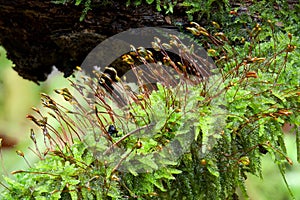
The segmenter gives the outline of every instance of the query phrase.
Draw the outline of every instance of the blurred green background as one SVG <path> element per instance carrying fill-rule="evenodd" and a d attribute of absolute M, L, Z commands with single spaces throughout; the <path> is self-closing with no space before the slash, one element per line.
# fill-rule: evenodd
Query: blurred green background
<path fill-rule="evenodd" d="M 34 160 L 38 158 L 27 148 L 34 145 L 30 138 L 30 128 L 36 128 L 34 124 L 26 118 L 26 115 L 32 113 L 31 107 L 41 107 L 40 98 L 40 93 L 52 94 L 54 89 L 66 87 L 68 85 L 68 81 L 64 78 L 62 74 L 56 71 L 47 79 L 47 81 L 38 86 L 36 83 L 26 80 L 19 76 L 13 69 L 13 63 L 6 58 L 6 51 L 0 45 L 0 137 L 2 137 L 1 162 L 0 173 L 6 175 L 13 170 L 23 169 L 27 167 L 26 162 L 21 157 L 16 154 L 15 150 L 22 150 L 25 154 L 26 159 L 28 159 L 30 163 L 35 161 Z M 37 128 L 35 132 L 40 132 Z M 13 146 L 9 146 L 14 143 L 16 144 Z"/>
<path fill-rule="evenodd" d="M 34 145 L 29 138 L 30 128 L 35 128 L 34 124 L 29 121 L 26 117 L 26 114 L 32 113 L 31 106 L 40 107 L 40 93 L 43 92 L 52 95 L 54 89 L 62 88 L 68 86 L 68 81 L 58 72 L 51 75 L 46 82 L 43 83 L 39 86 L 32 82 L 25 80 L 18 76 L 16 72 L 12 69 L 13 63 L 6 59 L 6 54 L 4 49 L 0 46 L 0 136 L 5 138 L 8 137 L 16 145 L 6 148 L 1 148 L 1 165 L 0 169 L 1 175 L 9 175 L 12 170 L 24 169 L 28 167 L 24 159 L 17 155 L 15 151 L 20 149 L 24 152 L 27 160 L 32 164 L 38 158 L 27 148 Z M 267 154 L 263 161 L 263 180 L 249 174 L 246 182 L 250 199 L 261 200 L 275 199 L 278 200 L 289 200 L 291 198 L 278 169 Z M 286 139 L 288 152 L 288 156 L 293 160 L 294 164 L 293 166 L 287 166 L 287 171 L 286 178 L 297 200 L 300 199 L 300 166 L 296 159 L 297 154 L 296 150 L 295 137 L 292 133 L 288 133 Z"/>

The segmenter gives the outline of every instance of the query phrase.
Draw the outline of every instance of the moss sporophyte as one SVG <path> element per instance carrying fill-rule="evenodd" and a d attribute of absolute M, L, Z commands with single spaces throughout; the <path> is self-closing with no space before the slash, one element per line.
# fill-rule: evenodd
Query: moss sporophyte
<path fill-rule="evenodd" d="M 59 102 L 47 94 L 42 94 L 42 104 L 47 110 L 46 115 L 37 108 L 33 108 L 36 114 L 26 116 L 40 128 L 43 141 L 41 145 L 37 143 L 37 135 L 32 129 L 30 137 L 34 144 L 33 151 L 41 160 L 26 170 L 15 171 L 16 179 L 5 178 L 7 189 L 1 194 L 4 199 L 231 199 L 237 198 L 236 189 L 240 188 L 244 196 L 247 196 L 244 183 L 249 173 L 261 176 L 260 159 L 266 154 L 270 154 L 283 173 L 285 163 L 292 164 L 291 160 L 286 153 L 281 127 L 286 120 L 299 124 L 299 86 L 297 82 L 299 75 L 288 62 L 289 55 L 296 51 L 291 39 L 287 39 L 282 49 L 275 49 L 267 55 L 262 49 L 268 42 L 258 40 L 264 30 L 257 31 L 258 26 L 254 26 L 243 46 L 233 46 L 225 33 L 220 32 L 220 26 L 215 26 L 215 32 L 211 32 L 193 21 L 187 29 L 209 49 L 209 54 L 214 56 L 212 60 L 198 43 L 184 35 L 157 28 L 134 29 L 118 35 L 102 43 L 89 54 L 70 82 L 71 87 L 55 90 L 57 94 L 63 97 Z M 59 125 L 54 127 L 53 120 Z M 112 52 L 117 56 L 111 58 Z M 20 150 L 19 155 L 25 157 Z M 239 53 L 243 48 L 245 53 Z"/>

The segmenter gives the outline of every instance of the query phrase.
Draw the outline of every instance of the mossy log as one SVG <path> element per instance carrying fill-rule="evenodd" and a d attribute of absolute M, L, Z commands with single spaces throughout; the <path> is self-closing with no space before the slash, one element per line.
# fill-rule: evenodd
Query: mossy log
<path fill-rule="evenodd" d="M 80 65 L 90 51 L 103 40 L 113 35 L 131 28 L 150 26 L 161 26 L 170 25 L 170 21 L 174 21 L 178 22 L 187 21 L 183 11 L 177 11 L 177 15 L 167 16 L 162 13 L 157 11 L 154 6 L 146 4 L 137 7 L 125 5 L 125 1 L 121 0 L 108 1 L 104 6 L 102 1 L 94 1 L 92 10 L 90 10 L 82 21 L 79 20 L 82 14 L 83 6 L 76 6 L 72 3 L 66 4 L 55 4 L 48 0 L 44 1 L 34 0 L 13 0 L 9 1 L 5 0 L 0 0 L 0 43 L 7 51 L 7 57 L 15 64 L 14 69 L 22 77 L 38 83 L 47 79 L 48 74 L 50 74 L 54 65 L 67 77 L 71 75 L 75 66 Z"/>

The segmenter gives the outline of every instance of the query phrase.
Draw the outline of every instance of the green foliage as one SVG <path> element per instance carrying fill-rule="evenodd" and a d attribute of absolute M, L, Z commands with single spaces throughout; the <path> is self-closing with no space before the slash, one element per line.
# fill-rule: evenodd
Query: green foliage
<path fill-rule="evenodd" d="M 52 152 L 51 156 L 46 157 L 46 158 L 27 171 L 21 170 L 13 172 L 16 174 L 19 181 L 18 183 L 8 178 L 6 180 L 11 189 L 9 195 L 6 196 L 6 199 L 58 199 L 63 196 L 69 196 L 73 199 L 78 199 L 77 195 L 75 191 L 70 192 L 70 194 L 66 195 L 66 189 L 73 189 L 79 186 L 84 187 L 83 190 L 87 189 L 85 185 L 81 185 L 88 181 L 89 175 L 95 174 L 92 170 L 88 168 L 86 164 L 90 163 L 91 159 L 91 155 L 88 152 L 84 153 L 85 148 L 82 143 L 75 143 L 70 150 L 67 150 L 63 152 Z M 77 176 L 82 173 L 83 174 L 87 173 L 87 176 Z"/>
<path fill-rule="evenodd" d="M 74 0 L 76 1 L 72 0 L 52 0 L 51 2 L 55 4 L 65 4 L 63 5 L 67 4 L 72 3 L 77 6 L 79 6 L 83 5 L 84 8 L 83 9 L 80 19 L 80 21 L 83 21 L 88 11 L 92 9 L 92 0 Z"/>
<path fill-rule="evenodd" d="M 173 13 L 174 8 L 177 4 L 177 1 L 163 0 L 145 0 L 145 2 L 141 0 L 128 0 L 126 3 L 127 7 L 128 6 L 132 4 L 136 6 L 138 6 L 142 4 L 143 3 L 151 4 L 155 4 L 157 11 L 165 11 L 165 13 Z"/>
<path fill-rule="evenodd" d="M 8 189 L 1 195 L 5 199 L 120 199 L 124 198 L 137 199 L 198 199 L 237 199 L 236 191 L 238 187 L 247 199 L 246 189 L 244 183 L 249 173 L 261 177 L 261 158 L 266 154 L 270 155 L 284 177 L 286 165 L 293 164 L 286 151 L 282 126 L 286 122 L 295 124 L 297 149 L 299 149 L 299 134 L 300 120 L 299 115 L 300 89 L 299 50 L 295 47 L 300 43 L 295 28 L 290 26 L 278 27 L 278 18 L 267 19 L 265 11 L 260 18 L 260 23 L 253 22 L 250 14 L 242 13 L 234 16 L 233 23 L 213 23 L 214 26 L 202 27 L 194 22 L 187 28 L 207 50 L 217 65 L 209 79 L 193 82 L 193 77 L 179 78 L 178 84 L 172 88 L 159 83 L 156 90 L 149 93 L 145 92 L 138 95 L 129 95 L 131 101 L 125 109 L 120 109 L 115 105 L 109 105 L 111 99 L 105 90 L 98 87 L 98 80 L 85 76 L 78 82 L 70 82 L 79 94 L 79 98 L 66 89 L 56 90 L 74 109 L 70 110 L 47 95 L 42 95 L 43 105 L 50 110 L 50 115 L 59 122 L 61 130 L 54 129 L 43 114 L 36 109 L 39 118 L 27 116 L 41 128 L 45 141 L 46 152 L 41 152 L 38 148 L 36 153 L 42 160 L 27 171 L 23 170 L 15 172 L 16 180 L 6 178 Z M 112 136 L 107 129 L 109 125 L 114 125 L 119 132 Z M 296 13 L 291 11 L 292 21 L 297 21 Z M 183 52 L 192 54 L 191 49 L 183 49 Z M 176 42 L 170 41 L 171 48 L 175 48 Z M 163 46 L 156 39 L 155 46 Z M 32 132 L 31 139 L 35 142 L 35 136 Z M 262 6 L 254 4 L 249 9 L 256 6 Z M 222 33 L 222 25 L 226 27 Z M 298 163 L 300 157 L 298 150 Z M 226 17 L 231 20 L 230 15 Z"/>
<path fill-rule="evenodd" d="M 212 14 L 214 14 L 212 11 L 215 9 L 222 13 L 224 12 L 228 12 L 229 2 L 228 0 L 219 1 L 213 0 L 205 1 L 189 0 L 185 0 L 181 2 L 180 1 L 160 0 L 129 0 L 126 2 L 126 6 L 132 5 L 139 6 L 144 3 L 150 4 L 154 4 L 158 12 L 159 11 L 163 11 L 167 14 L 169 13 L 173 13 L 175 7 L 183 8 L 185 10 L 189 20 L 197 19 L 199 20 L 204 17 L 210 19 Z M 92 10 L 93 6 L 100 2 L 94 2 L 91 0 L 53 0 L 52 3 L 59 4 L 73 4 L 77 6 L 83 6 L 83 10 L 80 19 L 81 22 L 85 17 L 88 11 Z M 104 0 L 99 3 L 103 5 L 109 4 L 109 1 Z"/>
<path fill-rule="evenodd" d="M 167 14 L 169 13 L 173 13 L 175 7 L 183 8 L 186 12 L 186 13 L 189 18 L 189 20 L 191 20 L 195 19 L 194 15 L 199 20 L 204 16 L 210 19 L 211 13 L 213 9 L 220 9 L 224 11 L 228 8 L 229 4 L 228 0 L 219 1 L 213 0 L 206 1 L 188 0 L 181 1 L 159 0 L 145 0 L 145 2 L 141 0 L 128 0 L 126 4 L 128 6 L 132 4 L 136 6 L 138 6 L 142 4 L 143 3 L 151 4 L 155 4 L 158 11 L 163 11 Z"/>
<path fill-rule="evenodd" d="M 188 9 L 187 10 L 186 12 L 190 20 L 192 20 L 196 17 L 193 16 L 197 13 L 196 18 L 198 20 L 205 16 L 208 20 L 211 19 L 211 15 L 214 14 L 213 11 L 215 9 L 219 11 L 220 12 L 228 11 L 229 3 L 229 1 L 227 0 L 220 1 L 214 0 L 205 1 L 185 0 L 179 5 Z"/>

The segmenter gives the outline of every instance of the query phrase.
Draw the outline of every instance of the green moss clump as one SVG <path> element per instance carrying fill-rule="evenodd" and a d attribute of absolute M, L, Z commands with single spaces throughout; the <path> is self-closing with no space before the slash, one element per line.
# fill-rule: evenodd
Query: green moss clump
<path fill-rule="evenodd" d="M 41 159 L 33 168 L 14 172 L 16 179 L 6 178 L 7 188 L 1 195 L 3 199 L 193 199 L 237 199 L 236 191 L 239 187 L 247 198 L 244 182 L 249 174 L 261 176 L 261 158 L 266 154 L 270 155 L 283 175 L 287 164 L 292 164 L 292 160 L 288 157 L 284 142 L 284 134 L 281 129 L 284 122 L 294 124 L 296 129 L 300 127 L 299 109 L 300 95 L 299 80 L 300 74 L 299 51 L 296 47 L 299 43 L 299 37 L 293 34 L 294 28 L 280 28 L 274 19 L 247 25 L 240 30 L 242 36 L 234 33 L 236 27 L 221 32 L 222 24 L 204 28 L 196 23 L 191 23 L 187 30 L 197 38 L 214 60 L 217 66 L 207 80 L 184 73 L 184 66 L 178 73 L 176 85 L 171 87 L 159 83 L 154 91 L 143 90 L 138 94 L 128 94 L 130 101 L 126 108 L 121 109 L 113 103 L 109 93 L 98 85 L 99 79 L 84 76 L 79 82 L 71 80 L 71 84 L 75 90 L 72 94 L 68 89 L 56 90 L 67 101 L 60 104 L 47 95 L 42 95 L 43 105 L 50 110 L 50 116 L 59 123 L 60 128 L 54 128 L 46 116 L 36 109 L 38 117 L 27 116 L 41 128 L 45 143 L 45 153 L 38 149 L 36 153 Z M 244 16 L 236 16 L 236 25 L 243 24 Z M 110 132 L 108 126 L 114 126 L 119 132 Z M 164 47 L 177 48 L 174 41 Z M 188 55 L 193 55 L 192 49 L 184 49 Z M 297 149 L 299 145 L 299 131 L 296 135 Z M 36 144 L 35 134 L 31 133 L 32 140 Z M 284 33 L 289 29 L 292 33 Z M 181 57 L 188 58 L 183 53 Z"/>

